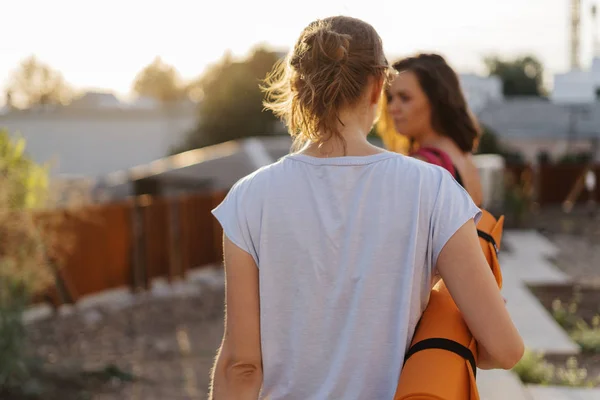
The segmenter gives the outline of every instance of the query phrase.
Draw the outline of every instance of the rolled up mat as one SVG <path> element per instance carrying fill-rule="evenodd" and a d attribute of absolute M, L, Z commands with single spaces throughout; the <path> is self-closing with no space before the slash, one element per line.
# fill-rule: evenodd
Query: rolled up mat
<path fill-rule="evenodd" d="M 394 400 L 480 400 L 476 382 L 477 344 L 463 319 L 461 314 L 444 283 L 441 279 L 431 291 L 429 302 L 416 328 L 400 377 Z M 483 214 L 477 226 L 481 246 L 499 287 L 502 287 L 502 277 L 497 254 L 501 240 L 504 218 L 495 219 L 489 212 L 482 210 Z"/>

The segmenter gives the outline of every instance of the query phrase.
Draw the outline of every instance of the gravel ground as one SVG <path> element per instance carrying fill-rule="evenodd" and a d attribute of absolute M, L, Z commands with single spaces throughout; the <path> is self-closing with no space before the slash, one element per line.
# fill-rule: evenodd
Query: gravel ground
<path fill-rule="evenodd" d="M 168 298 L 158 298 L 147 296 L 136 300 L 135 304 L 118 310 L 96 307 L 67 316 L 46 319 L 28 324 L 28 336 L 31 347 L 48 367 L 57 366 L 78 370 L 95 371 L 114 365 L 121 371 L 132 374 L 137 378 L 131 383 L 113 379 L 108 382 L 88 379 L 79 387 L 74 386 L 53 396 L 49 393 L 44 399 L 76 400 L 80 399 L 109 400 L 126 399 L 153 400 L 206 399 L 209 380 L 209 372 L 223 333 L 223 287 L 203 285 L 195 295 L 181 294 Z"/>

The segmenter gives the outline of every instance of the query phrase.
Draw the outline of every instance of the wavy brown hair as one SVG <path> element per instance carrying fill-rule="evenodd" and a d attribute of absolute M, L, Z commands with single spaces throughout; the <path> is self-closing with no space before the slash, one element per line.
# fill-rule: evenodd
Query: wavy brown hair
<path fill-rule="evenodd" d="M 426 95 L 430 103 L 433 128 L 439 133 L 452 139 L 463 152 L 470 152 L 474 150 L 480 134 L 480 128 L 469 108 L 466 101 L 457 75 L 442 56 L 435 54 L 420 54 L 415 56 L 402 59 L 393 64 L 393 69 L 399 72 L 409 71 L 415 74 L 423 91 Z"/>
<path fill-rule="evenodd" d="M 358 19 L 344 16 L 337 16 L 314 21 L 305 28 L 291 51 L 283 62 L 277 64 L 267 78 L 262 88 L 266 94 L 265 107 L 285 121 L 295 142 L 294 146 L 296 150 L 308 141 L 321 144 L 335 136 L 342 140 L 339 130 L 340 119 L 339 112 L 341 108 L 355 105 L 363 94 L 370 77 L 387 78 L 388 65 L 380 37 L 371 25 Z"/>

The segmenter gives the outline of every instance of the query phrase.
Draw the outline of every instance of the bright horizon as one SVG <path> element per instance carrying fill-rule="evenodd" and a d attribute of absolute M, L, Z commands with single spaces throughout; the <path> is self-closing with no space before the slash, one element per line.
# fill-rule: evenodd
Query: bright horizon
<path fill-rule="evenodd" d="M 450 2 L 443 0 L 423 2 L 335 0 L 329 1 L 306 0 L 288 4 L 289 10 L 274 0 L 250 2 L 246 1 L 216 2 L 204 7 L 197 1 L 174 0 L 155 2 L 136 0 L 121 1 L 109 0 L 93 3 L 71 0 L 56 0 L 51 2 L 40 0 L 4 0 L 3 11 L 4 40 L 0 43 L 0 92 L 4 91 L 10 74 L 24 58 L 33 55 L 62 73 L 66 81 L 77 89 L 112 91 L 127 97 L 136 74 L 157 56 L 175 66 L 185 80 L 199 76 L 207 66 L 219 60 L 228 49 L 236 56 L 245 56 L 252 47 L 262 43 L 276 49 L 286 50 L 291 47 L 304 26 L 316 18 L 339 14 L 355 16 L 372 24 L 382 37 L 389 60 L 418 51 L 438 52 L 444 55 L 458 72 L 483 73 L 483 56 L 493 54 L 509 57 L 531 52 L 543 62 L 548 76 L 569 70 L 569 0 L 457 0 Z M 582 0 L 581 61 L 586 68 L 592 57 L 591 0 Z"/>

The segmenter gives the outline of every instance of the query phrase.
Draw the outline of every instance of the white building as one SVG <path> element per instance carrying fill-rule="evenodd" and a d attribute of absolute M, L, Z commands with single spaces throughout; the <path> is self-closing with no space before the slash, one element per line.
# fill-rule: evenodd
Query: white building
<path fill-rule="evenodd" d="M 502 82 L 500 78 L 496 76 L 490 77 L 485 77 L 473 74 L 460 74 L 459 77 L 462 89 L 471 110 L 476 114 L 486 106 L 490 102 L 495 102 L 500 101 L 504 98 L 503 91 Z"/>
<path fill-rule="evenodd" d="M 577 70 L 555 76 L 554 88 L 549 101 L 535 97 L 504 98 L 502 91 L 502 81 L 497 77 L 482 77 L 471 74 L 461 74 L 460 78 L 462 87 L 470 107 L 481 123 L 496 131 L 501 141 L 524 155 L 527 161 L 536 162 L 538 153 L 546 151 L 555 161 L 570 152 L 583 152 L 596 153 L 600 136 L 600 57 L 595 57 L 589 70 Z"/>
<path fill-rule="evenodd" d="M 600 136 L 600 102 L 576 105 L 557 104 L 537 97 L 520 97 L 489 104 L 477 114 L 478 118 L 482 123 L 495 131 L 502 142 L 523 155 L 528 162 L 536 162 L 539 152 L 546 152 L 553 160 L 557 160 L 569 152 L 588 152 L 593 154 L 596 150 Z"/>
<path fill-rule="evenodd" d="M 575 70 L 564 73 L 554 75 L 554 88 L 550 97 L 553 102 L 565 104 L 579 104 L 592 103 L 600 100 L 600 55 L 594 58 L 590 69 L 586 70 Z"/>
<path fill-rule="evenodd" d="M 79 176 L 93 178 L 115 171 L 129 168 L 165 157 L 173 146 L 179 145 L 184 139 L 186 134 L 197 125 L 197 108 L 195 103 L 183 103 L 171 106 L 165 106 L 147 99 L 131 104 L 121 102 L 110 93 L 87 93 L 68 106 L 43 107 L 26 110 L 6 110 L 0 114 L 0 129 L 5 128 L 12 133 L 19 133 L 27 140 L 27 151 L 36 162 L 52 162 L 52 175 Z"/>

